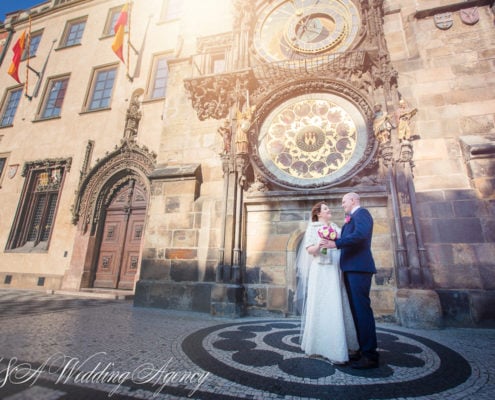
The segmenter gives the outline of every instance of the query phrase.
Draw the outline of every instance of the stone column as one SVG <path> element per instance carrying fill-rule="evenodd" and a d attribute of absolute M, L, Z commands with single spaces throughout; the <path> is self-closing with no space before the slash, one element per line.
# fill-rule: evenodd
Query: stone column
<path fill-rule="evenodd" d="M 435 328 L 442 325 L 442 310 L 438 294 L 432 289 L 433 282 L 427 261 L 416 210 L 416 200 L 412 169 L 414 165 L 413 160 L 413 150 L 411 142 L 403 139 L 400 146 L 400 154 L 395 167 L 395 190 L 398 202 L 398 207 L 401 229 L 398 235 L 404 237 L 405 255 L 405 265 L 398 265 L 399 285 L 395 300 L 398 319 L 402 325 L 415 328 Z"/>

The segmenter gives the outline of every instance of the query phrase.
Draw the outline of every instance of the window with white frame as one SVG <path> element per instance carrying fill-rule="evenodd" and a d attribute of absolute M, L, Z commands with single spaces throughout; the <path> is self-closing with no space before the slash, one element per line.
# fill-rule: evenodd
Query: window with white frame
<path fill-rule="evenodd" d="M 181 17 L 183 8 L 183 0 L 167 0 L 163 2 L 161 17 L 162 20 L 166 20 L 177 19 Z"/>
<path fill-rule="evenodd" d="M 4 127 L 13 125 L 14 118 L 22 95 L 23 90 L 23 86 L 18 86 L 13 88 L 7 89 L 2 105 L 0 117 L 0 127 Z"/>
<path fill-rule="evenodd" d="M 211 55 L 211 62 L 210 67 L 211 73 L 216 74 L 224 73 L 226 69 L 225 57 L 225 53 L 218 53 L 220 54 L 215 54 Z"/>

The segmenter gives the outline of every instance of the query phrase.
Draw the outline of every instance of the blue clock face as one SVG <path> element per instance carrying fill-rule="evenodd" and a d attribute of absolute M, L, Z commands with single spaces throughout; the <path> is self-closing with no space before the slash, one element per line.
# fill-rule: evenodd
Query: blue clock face
<path fill-rule="evenodd" d="M 266 7 L 262 12 L 255 30 L 254 46 L 258 54 L 267 61 L 272 62 L 290 59 L 300 59 L 346 51 L 350 48 L 357 36 L 360 23 L 359 13 L 352 0 L 276 0 Z"/>

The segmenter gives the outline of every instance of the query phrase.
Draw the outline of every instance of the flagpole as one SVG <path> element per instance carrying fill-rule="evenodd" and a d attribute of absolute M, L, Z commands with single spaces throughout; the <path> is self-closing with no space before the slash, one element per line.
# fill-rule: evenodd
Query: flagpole
<path fill-rule="evenodd" d="M 134 52 L 137 57 L 136 63 L 132 77 L 132 80 L 140 75 L 140 72 L 143 55 L 150 22 L 153 15 L 149 15 L 147 23 L 143 37 L 140 47 L 139 51 L 138 51 L 133 47 Z M 132 42 L 131 45 L 132 47 Z"/>
<path fill-rule="evenodd" d="M 130 1 L 128 1 L 128 26 L 127 47 L 127 55 L 126 72 L 127 76 L 131 81 L 132 83 L 132 78 L 131 78 L 129 73 L 130 57 L 130 48 L 131 22 L 132 6 Z"/>
<path fill-rule="evenodd" d="M 56 42 L 56 39 L 54 39 L 51 46 L 47 56 L 43 65 L 41 71 L 37 71 L 30 67 L 31 71 L 35 73 L 37 75 L 38 79 L 38 80 L 33 90 L 32 96 L 28 96 L 29 100 L 32 100 L 33 96 L 35 99 L 38 95 L 39 91 L 44 75 L 48 62 L 51 53 Z"/>
<path fill-rule="evenodd" d="M 29 98 L 28 93 L 29 73 L 29 69 L 30 67 L 29 65 L 30 53 L 31 33 L 31 15 L 29 12 L 28 17 L 29 22 L 28 25 L 27 46 L 26 45 L 27 51 L 26 70 L 25 91 L 25 96 Z"/>

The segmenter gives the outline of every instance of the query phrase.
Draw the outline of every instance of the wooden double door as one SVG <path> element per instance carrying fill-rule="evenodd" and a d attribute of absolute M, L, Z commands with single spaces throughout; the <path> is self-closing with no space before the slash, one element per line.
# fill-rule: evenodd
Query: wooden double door
<path fill-rule="evenodd" d="M 93 286 L 97 288 L 133 289 L 136 274 L 138 270 L 139 257 L 144 229 L 147 199 L 143 187 L 131 179 L 128 184 L 120 189 L 106 209 L 104 224 Z"/>

